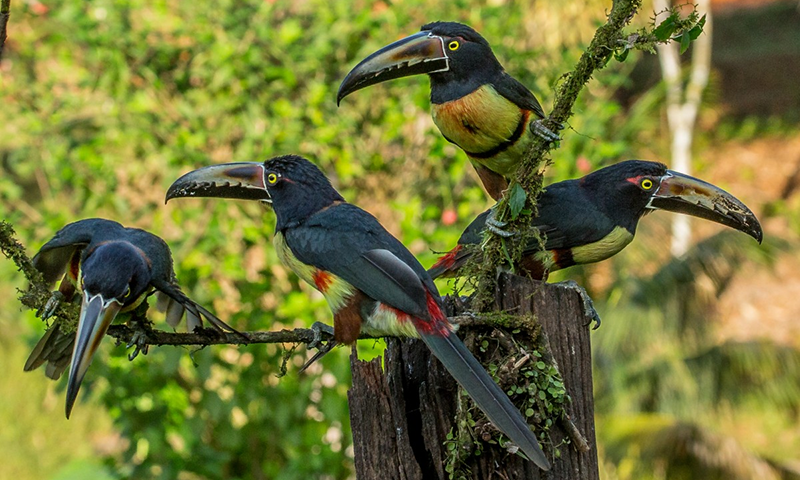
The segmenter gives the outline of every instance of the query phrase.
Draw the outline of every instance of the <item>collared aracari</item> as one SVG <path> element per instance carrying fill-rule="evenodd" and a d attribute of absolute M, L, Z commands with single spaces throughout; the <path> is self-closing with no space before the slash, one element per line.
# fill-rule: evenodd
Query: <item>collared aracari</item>
<path fill-rule="evenodd" d="M 525 455 L 543 469 L 549 469 L 549 463 L 525 420 L 519 411 L 455 334 L 443 311 L 437 287 L 416 258 L 369 213 L 345 201 L 316 166 L 304 158 L 291 155 L 273 158 L 262 163 L 248 162 L 208 166 L 186 174 L 173 183 L 166 196 L 167 200 L 178 197 L 219 197 L 257 200 L 271 204 L 277 218 L 274 242 L 280 260 L 300 277 L 324 295 L 334 315 L 334 338 L 336 342 L 353 343 L 362 331 L 378 335 L 395 335 L 421 338 L 492 422 L 522 449 Z"/>
<path fill-rule="evenodd" d="M 146 231 L 134 228 L 127 228 L 116 222 L 98 218 L 91 218 L 69 224 L 59 230 L 53 238 L 43 245 L 33 259 L 34 266 L 41 271 L 46 282 L 51 286 L 61 279 L 57 295 L 70 302 L 78 289 L 82 292 L 82 304 L 76 333 L 63 333 L 58 322 L 50 327 L 31 353 L 24 367 L 25 372 L 35 369 L 47 362 L 46 376 L 57 380 L 70 363 L 65 415 L 69 418 L 81 384 L 100 342 L 117 314 L 135 309 L 155 289 L 159 294 L 159 306 L 166 311 L 166 321 L 175 328 L 185 313 L 188 331 L 202 325 L 203 316 L 219 331 L 237 332 L 207 310 L 190 299 L 182 292 L 176 281 L 170 249 L 162 239 Z"/>
<path fill-rule="evenodd" d="M 636 160 L 628 160 L 596 171 L 581 178 L 559 182 L 546 187 L 537 202 L 538 215 L 531 218 L 531 225 L 539 230 L 544 238 L 544 250 L 537 239 L 531 239 L 523 251 L 519 268 L 534 278 L 545 278 L 548 272 L 576 265 L 602 261 L 618 253 L 632 241 L 640 218 L 654 210 L 665 210 L 699 217 L 737 229 L 751 236 L 760 243 L 763 237 L 761 226 L 752 211 L 738 199 L 712 184 L 668 169 L 661 163 Z M 434 278 L 459 276 L 461 269 L 475 250 L 465 247 L 481 244 L 490 209 L 477 217 L 464 231 L 455 248 L 440 258 L 427 272 Z"/>
<path fill-rule="evenodd" d="M 523 155 L 530 145 L 533 133 L 552 141 L 559 137 L 540 123 L 545 116 L 541 105 L 529 89 L 505 72 L 486 39 L 469 26 L 453 22 L 435 22 L 424 25 L 420 32 L 393 43 L 371 54 L 350 71 L 339 87 L 337 104 L 346 96 L 364 87 L 395 78 L 426 73 L 430 76 L 432 113 L 433 120 L 445 138 L 464 150 L 490 196 L 498 201 L 508 185 L 506 178 L 513 175 Z"/>

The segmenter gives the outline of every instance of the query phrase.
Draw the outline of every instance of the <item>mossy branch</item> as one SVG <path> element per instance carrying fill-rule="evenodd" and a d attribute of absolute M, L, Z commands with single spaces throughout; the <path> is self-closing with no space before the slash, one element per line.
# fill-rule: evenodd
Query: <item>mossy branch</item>
<path fill-rule="evenodd" d="M 144 335 L 144 343 L 148 345 L 203 345 L 269 343 L 299 343 L 308 344 L 319 340 L 319 333 L 312 329 L 295 328 L 291 330 L 271 331 L 257 331 L 243 332 L 244 335 L 220 332 L 207 328 L 201 331 L 189 333 L 162 331 L 146 327 L 153 323 L 146 317 L 147 305 L 146 301 L 131 314 L 144 326 L 144 330 L 138 330 L 125 325 L 112 325 L 106 333 L 121 342 L 128 343 L 134 338 L 134 334 Z M 28 290 L 20 292 L 19 300 L 26 307 L 41 312 L 53 294 L 40 272 L 35 268 L 24 247 L 15 237 L 15 231 L 7 221 L 0 221 L 0 250 L 5 256 L 13 261 L 26 278 L 30 285 Z M 77 322 L 80 308 L 78 304 L 61 302 L 52 316 L 71 325 Z M 480 318 L 471 315 L 448 317 L 452 324 L 498 326 L 502 323 L 493 317 Z M 383 338 L 371 335 L 363 334 L 358 339 L 372 339 Z"/>
<path fill-rule="evenodd" d="M 483 260 L 474 271 L 478 279 L 476 301 L 475 306 L 481 310 L 490 306 L 493 293 L 496 286 L 496 270 L 498 265 L 515 264 L 520 258 L 522 246 L 531 236 L 539 233 L 529 231 L 530 217 L 536 213 L 535 199 L 542 190 L 542 167 L 549 151 L 555 148 L 555 144 L 536 136 L 532 146 L 525 155 L 516 173 L 515 178 L 498 208 L 497 217 L 509 223 L 505 230 L 520 232 L 509 240 L 492 234 L 485 242 Z M 554 108 L 549 118 L 543 121 L 548 128 L 555 131 L 568 120 L 573 113 L 573 108 L 579 94 L 595 72 L 605 66 L 615 52 L 623 45 L 627 45 L 628 39 L 622 32 L 642 5 L 642 0 L 615 0 L 606 23 L 597 30 L 589 46 L 582 55 L 574 69 L 566 77 L 557 90 Z M 515 184 L 521 186 L 526 194 L 525 209 L 513 219 L 508 207 L 509 192 L 515 191 Z"/>
<path fill-rule="evenodd" d="M 5 43 L 7 36 L 7 26 L 10 15 L 10 0 L 0 0 L 0 60 L 2 60 L 3 51 Z"/>

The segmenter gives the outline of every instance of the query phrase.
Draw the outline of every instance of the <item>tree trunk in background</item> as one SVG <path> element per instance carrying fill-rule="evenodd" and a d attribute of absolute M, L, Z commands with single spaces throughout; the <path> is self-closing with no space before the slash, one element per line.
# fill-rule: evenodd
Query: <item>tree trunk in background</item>
<path fill-rule="evenodd" d="M 351 357 L 352 387 L 348 395 L 354 444 L 356 474 L 359 479 L 449 479 L 444 467 L 446 435 L 453 429 L 458 402 L 456 383 L 439 362 L 435 360 L 421 341 L 389 339 L 382 370 L 380 358 L 367 362 L 360 361 L 354 353 Z M 568 414 L 589 445 L 588 451 L 580 452 L 575 444 L 560 446 L 561 457 L 554 460 L 547 446 L 543 446 L 554 467 L 548 472 L 540 471 L 534 464 L 493 445 L 484 444 L 483 455 L 470 458 L 469 468 L 474 479 L 572 479 L 593 480 L 599 478 L 594 425 L 590 338 L 581 300 L 574 291 L 555 284 L 547 284 L 503 273 L 498 282 L 497 309 L 520 314 L 533 314 L 539 320 L 572 402 L 567 408 Z M 557 445 L 569 436 L 564 422 L 556 422 L 550 431 L 553 444 Z M 458 334 L 470 346 L 470 329 L 463 328 Z"/>
<path fill-rule="evenodd" d="M 658 55 L 666 87 L 667 113 L 669 128 L 671 136 L 671 168 L 686 174 L 691 174 L 691 151 L 693 139 L 693 131 L 703 91 L 707 85 L 711 66 L 712 24 L 710 0 L 696 0 L 697 14 L 706 16 L 704 31 L 692 44 L 692 53 L 690 79 L 684 88 L 678 42 L 657 45 Z M 671 251 L 674 256 L 681 256 L 688 250 L 691 239 L 690 217 L 683 215 L 676 215 L 673 221 Z M 662 12 L 670 6 L 669 0 L 654 0 L 655 12 Z M 656 18 L 656 24 L 662 19 Z"/>

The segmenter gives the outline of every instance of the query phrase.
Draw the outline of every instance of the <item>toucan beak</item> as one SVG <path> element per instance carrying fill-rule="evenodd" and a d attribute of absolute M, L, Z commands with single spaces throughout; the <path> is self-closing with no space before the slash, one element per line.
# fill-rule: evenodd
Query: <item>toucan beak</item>
<path fill-rule="evenodd" d="M 423 31 L 400 40 L 382 48 L 361 61 L 357 66 L 350 71 L 341 84 L 337 96 L 337 106 L 345 96 L 355 91 L 371 85 L 392 79 L 419 74 L 445 71 L 449 70 L 449 59 L 445 53 L 444 39 L 429 32 Z"/>
<path fill-rule="evenodd" d="M 122 307 L 121 303 L 115 299 L 105 299 L 102 295 L 97 294 L 90 297 L 88 293 L 84 291 L 82 306 L 75 339 L 69 375 L 66 400 L 66 417 L 69 418 L 83 379 L 91 363 L 98 346 L 110 325 Z"/>
<path fill-rule="evenodd" d="M 754 213 L 743 203 L 734 196 L 714 185 L 690 176 L 667 169 L 656 192 L 652 195 L 647 207 L 653 209 L 660 209 L 694 216 L 725 225 L 746 233 L 761 243 L 764 235 L 760 224 Z"/>
<path fill-rule="evenodd" d="M 237 199 L 258 200 L 271 203 L 271 198 L 267 190 L 264 176 L 266 171 L 262 162 L 238 162 L 209 166 L 192 171 L 182 176 L 171 185 L 167 192 L 165 202 L 177 197 L 217 197 Z"/>

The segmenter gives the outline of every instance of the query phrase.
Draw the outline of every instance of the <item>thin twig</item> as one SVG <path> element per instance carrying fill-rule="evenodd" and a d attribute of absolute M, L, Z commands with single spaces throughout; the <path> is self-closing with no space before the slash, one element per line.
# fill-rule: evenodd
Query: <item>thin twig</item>
<path fill-rule="evenodd" d="M 586 438 L 574 423 L 569 415 L 565 411 L 564 414 L 559 421 L 570 439 L 573 446 L 580 452 L 587 452 L 590 450 L 590 446 Z"/>
<path fill-rule="evenodd" d="M 221 332 L 208 328 L 198 332 L 187 333 L 162 331 L 145 327 L 144 331 L 138 330 L 139 334 L 145 337 L 144 343 L 148 345 L 205 345 L 267 343 L 310 343 L 330 340 L 326 334 L 321 337 L 315 330 L 299 328 L 272 332 L 257 331 L 245 332 L 241 334 Z M 23 305 L 34 310 L 41 311 L 52 295 L 49 285 L 46 285 L 40 272 L 36 269 L 24 248 L 16 239 L 13 227 L 7 221 L 0 221 L 0 251 L 14 262 L 30 284 L 29 290 L 20 292 L 20 300 Z M 74 322 L 79 313 L 79 305 L 62 302 L 54 314 L 54 318 L 63 319 L 68 322 Z M 130 343 L 134 336 L 135 329 L 125 325 L 111 325 L 107 334 L 124 343 Z M 472 315 L 459 315 L 448 318 L 455 325 L 492 325 L 491 319 L 482 319 Z M 148 324 L 145 304 L 133 314 L 139 319 Z M 361 334 L 358 339 L 375 339 L 382 338 L 373 335 Z"/>
<path fill-rule="evenodd" d="M 138 330 L 139 334 L 144 336 L 144 342 L 148 345 L 216 345 L 227 344 L 236 345 L 282 343 L 301 343 L 308 344 L 318 340 L 318 334 L 312 329 L 297 328 L 290 330 L 286 329 L 278 331 L 259 331 L 245 332 L 241 335 L 235 333 L 219 332 L 209 328 L 197 333 L 168 332 L 154 329 L 145 329 L 146 334 Z M 110 325 L 108 335 L 115 338 L 122 343 L 129 343 L 133 338 L 136 330 L 126 325 Z M 358 339 L 372 339 L 383 338 L 363 334 Z"/>

